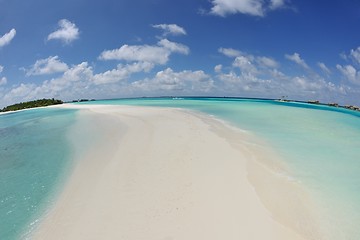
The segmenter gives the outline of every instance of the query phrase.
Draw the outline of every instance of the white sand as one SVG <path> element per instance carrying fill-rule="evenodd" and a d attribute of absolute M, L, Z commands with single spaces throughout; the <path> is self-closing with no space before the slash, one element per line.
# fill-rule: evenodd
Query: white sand
<path fill-rule="evenodd" d="M 65 105 L 61 107 L 77 107 L 90 109 L 81 111 L 79 123 L 71 134 L 74 144 L 78 148 L 74 170 L 54 206 L 35 232 L 32 239 L 75 239 L 168 240 L 199 240 L 264 239 L 289 240 L 304 239 L 294 231 L 291 224 L 279 224 L 286 218 L 278 217 L 268 210 L 268 201 L 261 200 L 248 178 L 249 161 L 254 157 L 249 142 L 250 135 L 229 128 L 219 121 L 181 110 L 143 107 L 80 105 Z M 251 176 L 251 183 L 259 182 L 261 171 L 253 170 Z M 88 137 L 86 141 L 78 140 L 93 133 L 94 138 Z M 257 168 L 253 162 L 250 168 Z M 79 150 L 88 148 L 87 152 Z M 268 187 L 278 187 L 272 184 Z"/>

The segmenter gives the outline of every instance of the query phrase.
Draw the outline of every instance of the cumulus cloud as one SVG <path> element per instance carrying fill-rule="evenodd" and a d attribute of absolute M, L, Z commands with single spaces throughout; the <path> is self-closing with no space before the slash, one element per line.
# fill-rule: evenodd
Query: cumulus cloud
<path fill-rule="evenodd" d="M 16 35 L 16 31 L 15 29 L 11 29 L 9 32 L 0 37 L 0 48 L 4 46 L 9 44 L 15 36 Z"/>
<path fill-rule="evenodd" d="M 360 47 L 359 47 L 355 49 L 351 49 L 349 54 L 343 53 L 342 52 L 341 57 L 347 62 L 352 62 L 352 64 L 343 65 L 337 64 L 336 67 L 345 78 L 345 79 L 354 84 L 359 85 L 360 85 L 360 72 L 359 68 L 360 64 Z"/>
<path fill-rule="evenodd" d="M 0 86 L 5 85 L 6 85 L 7 81 L 7 78 L 6 77 L 2 77 L 1 79 L 0 77 Z"/>
<path fill-rule="evenodd" d="M 248 96 L 252 97 L 257 96 L 273 98 L 279 98 L 282 96 L 289 96 L 290 98 L 297 99 L 309 100 L 314 98 L 325 101 L 330 101 L 331 96 L 344 94 L 341 86 L 337 86 L 331 82 L 328 82 L 321 78 L 310 78 L 306 76 L 289 76 L 277 70 L 273 71 L 274 76 L 269 75 L 265 76 L 256 75 L 246 72 L 242 72 L 238 74 L 233 71 L 226 73 L 221 73 L 217 76 L 220 81 L 224 83 L 223 85 L 224 89 L 227 94 L 235 94 L 243 96 Z"/>
<path fill-rule="evenodd" d="M 229 94 L 235 94 L 243 96 L 252 96 L 248 94 L 253 94 L 253 95 L 261 93 L 263 97 L 267 97 L 271 94 L 274 92 L 269 90 L 275 87 L 270 79 L 263 79 L 256 76 L 250 73 L 244 72 L 239 73 L 241 74 L 237 74 L 231 70 L 229 73 L 222 73 L 217 76 L 219 80 L 223 83 L 224 90 Z M 281 89 L 277 89 L 277 91 L 281 91 Z"/>
<path fill-rule="evenodd" d="M 110 70 L 103 73 L 101 73 L 97 74 L 92 77 L 92 80 L 96 85 L 105 84 L 118 82 L 129 78 L 131 74 L 144 71 L 146 72 L 150 71 L 153 67 L 153 64 L 146 62 L 135 62 L 137 63 L 123 65 L 119 64 L 116 69 Z"/>
<path fill-rule="evenodd" d="M 187 34 L 184 28 L 181 27 L 175 24 L 159 24 L 155 25 L 151 25 L 155 28 L 163 30 L 163 34 L 164 36 L 171 35 L 185 35 Z"/>
<path fill-rule="evenodd" d="M 317 63 L 319 67 L 326 75 L 330 75 L 331 74 L 331 70 L 324 64 L 326 63 L 320 62 Z"/>
<path fill-rule="evenodd" d="M 280 65 L 277 61 L 272 58 L 264 56 L 255 56 L 251 54 L 246 53 L 236 49 L 230 48 L 219 48 L 218 51 L 226 56 L 234 59 L 232 66 L 233 70 L 239 69 L 242 77 L 242 79 L 258 79 L 258 76 L 272 76 L 277 73 L 281 73 L 277 70 Z M 222 65 L 221 68 L 218 67 L 214 69 L 217 74 L 222 73 Z M 227 75 L 226 79 L 230 79 L 234 80 L 235 78 L 228 76 L 234 76 L 231 74 Z M 257 82 L 259 81 L 254 81 Z"/>
<path fill-rule="evenodd" d="M 283 80 L 287 80 L 288 78 L 288 76 L 287 76 L 282 72 L 277 69 L 273 69 L 270 71 L 270 75 L 275 79 Z"/>
<path fill-rule="evenodd" d="M 295 53 L 291 55 L 287 54 L 286 53 L 285 58 L 296 63 L 306 69 L 310 69 L 310 67 L 306 64 L 305 60 L 300 57 L 300 54 L 295 52 Z"/>
<path fill-rule="evenodd" d="M 72 66 L 59 77 L 44 81 L 40 85 L 32 84 L 33 83 L 25 84 L 21 84 L 15 87 L 8 92 L 4 97 L 4 102 L 14 102 L 31 100 L 39 98 L 52 98 L 69 99 L 81 97 L 91 84 L 90 80 L 93 75 L 92 68 L 88 66 L 88 62 L 84 62 L 77 65 Z"/>
<path fill-rule="evenodd" d="M 220 48 L 219 47 L 218 52 L 230 58 L 235 58 L 233 65 L 234 66 L 240 67 L 240 64 L 244 66 L 245 62 L 248 65 L 256 63 L 259 66 L 265 68 L 277 68 L 279 67 L 279 63 L 275 60 L 272 58 L 264 56 L 254 56 L 250 54 L 247 54 L 236 49 L 230 48 Z"/>
<path fill-rule="evenodd" d="M 214 67 L 214 71 L 217 73 L 220 73 L 222 71 L 222 67 L 224 67 L 220 64 L 219 64 Z"/>
<path fill-rule="evenodd" d="M 240 57 L 236 57 L 232 65 L 235 67 L 237 67 L 243 72 L 254 74 L 254 75 L 258 73 L 258 71 L 256 67 L 254 65 L 252 61 L 253 61 L 253 57 L 251 56 L 238 56 Z"/>
<path fill-rule="evenodd" d="M 271 0 L 270 3 L 269 9 L 270 8 L 272 10 L 278 9 L 284 7 L 286 4 L 285 5 L 286 1 L 284 0 Z"/>
<path fill-rule="evenodd" d="M 228 57 L 232 58 L 237 57 L 242 55 L 242 53 L 238 50 L 231 48 L 219 48 L 218 51 L 219 52 L 223 54 Z"/>
<path fill-rule="evenodd" d="M 99 59 L 104 60 L 115 60 L 136 61 L 143 61 L 150 62 L 158 64 L 166 64 L 169 59 L 170 52 L 168 50 L 158 46 L 142 45 L 124 45 L 117 49 L 103 51 L 99 57 Z"/>
<path fill-rule="evenodd" d="M 234 91 L 240 93 L 245 96 L 249 93 L 255 94 L 256 93 L 263 93 L 268 94 L 266 89 L 272 88 L 272 80 L 268 78 L 261 78 L 262 75 L 270 74 L 272 68 L 276 68 L 279 64 L 273 59 L 268 57 L 260 56 L 256 56 L 249 54 L 244 53 L 238 50 L 230 48 L 220 48 L 218 51 L 229 57 L 235 57 L 235 58 L 232 64 L 233 69 L 228 73 L 223 72 L 219 71 L 217 76 L 220 81 L 224 83 L 223 87 L 225 88 L 225 91 L 230 92 L 234 95 Z M 240 74 L 238 74 L 233 70 L 240 69 Z"/>
<path fill-rule="evenodd" d="M 85 79 L 90 79 L 93 74 L 93 70 L 92 69 L 87 62 L 83 62 L 81 63 L 73 66 L 66 71 L 60 79 L 60 82 L 70 82 L 79 81 Z"/>
<path fill-rule="evenodd" d="M 227 15 L 239 13 L 251 15 L 256 16 L 263 16 L 264 14 L 263 4 L 262 1 L 258 0 L 213 0 L 212 2 L 213 6 L 211 9 L 211 13 L 215 15 L 218 15 L 224 17 Z"/>
<path fill-rule="evenodd" d="M 353 49 L 351 49 L 350 54 L 350 56 L 353 60 L 354 62 L 355 60 L 356 64 L 360 64 L 360 47 L 356 48 L 355 50 Z"/>
<path fill-rule="evenodd" d="M 177 43 L 173 42 L 170 41 L 166 39 L 163 39 L 159 41 L 158 45 L 168 50 L 172 53 L 172 52 L 176 53 L 185 54 L 183 55 L 188 55 L 190 51 L 188 47 L 182 44 Z"/>
<path fill-rule="evenodd" d="M 136 81 L 132 83 L 132 87 L 145 92 L 152 91 L 158 92 L 165 93 L 169 91 L 171 92 L 175 91 L 180 94 L 193 93 L 205 93 L 210 91 L 214 87 L 214 83 L 210 76 L 201 70 L 197 71 L 186 70 L 178 72 L 173 71 L 170 67 L 166 69 L 158 72 L 153 79 L 147 79 Z"/>
<path fill-rule="evenodd" d="M 79 38 L 79 30 L 75 24 L 66 19 L 61 19 L 58 23 L 59 29 L 49 34 L 47 40 L 60 40 L 66 44 L 68 44 Z"/>
<path fill-rule="evenodd" d="M 60 61 L 58 56 L 50 56 L 49 58 L 43 59 L 38 60 L 32 65 L 30 69 L 26 70 L 26 74 L 27 76 L 36 75 L 40 75 L 51 74 L 55 73 L 64 72 L 68 70 L 68 65 L 65 63 Z"/>
<path fill-rule="evenodd" d="M 161 39 L 157 45 L 124 45 L 117 49 L 109 50 L 104 51 L 100 54 L 99 59 L 104 60 L 124 60 L 129 62 L 138 61 L 151 63 L 156 64 L 162 64 L 160 65 L 166 64 L 169 60 L 170 55 L 173 53 L 178 53 L 186 55 L 189 54 L 189 48 L 183 44 L 172 42 L 166 39 Z"/>
<path fill-rule="evenodd" d="M 240 13 L 241 14 L 245 14 L 254 16 L 265 17 L 266 12 L 275 10 L 283 7 L 287 4 L 285 0 L 272 0 L 268 1 L 258 0 L 211 0 L 212 6 L 210 13 L 216 15 L 224 17 L 228 15 Z"/>
<path fill-rule="evenodd" d="M 254 55 L 246 53 L 242 51 L 230 48 L 220 48 L 218 51 L 226 56 L 234 59 L 230 68 L 219 65 L 214 68 L 218 80 L 216 85 L 222 87 L 217 89 L 227 95 L 236 95 L 252 97 L 257 96 L 273 98 L 279 98 L 282 96 L 288 96 L 293 99 L 303 99 L 301 100 L 317 99 L 325 102 L 336 97 L 343 97 L 346 92 L 344 86 L 335 84 L 330 81 L 327 81 L 312 71 L 298 53 L 291 55 L 287 55 L 286 58 L 302 66 L 306 71 L 304 75 L 295 76 L 285 73 L 280 70 L 280 63 L 271 57 Z M 230 70 L 227 72 L 223 70 L 228 69 Z"/>
<path fill-rule="evenodd" d="M 30 99 L 29 96 L 32 92 L 36 86 L 35 84 L 25 84 L 21 83 L 20 85 L 13 88 L 8 92 L 5 94 L 1 102 L 7 103 L 12 103 L 29 100 Z"/>
<path fill-rule="evenodd" d="M 275 60 L 269 57 L 261 56 L 259 57 L 257 57 L 256 60 L 259 64 L 259 65 L 264 66 L 270 68 L 277 68 L 279 67 L 279 63 Z"/>
<path fill-rule="evenodd" d="M 336 64 L 337 69 L 342 73 L 342 75 L 346 77 L 346 79 L 355 84 L 360 84 L 360 73 L 356 68 L 351 65 L 347 65 L 343 66 L 338 64 L 337 66 Z"/>
<path fill-rule="evenodd" d="M 1 77 L 0 80 L 0 86 L 6 85 L 7 81 L 7 78 L 5 77 Z M 1 74 L 4 68 L 1 64 L 0 66 L 0 72 Z"/>

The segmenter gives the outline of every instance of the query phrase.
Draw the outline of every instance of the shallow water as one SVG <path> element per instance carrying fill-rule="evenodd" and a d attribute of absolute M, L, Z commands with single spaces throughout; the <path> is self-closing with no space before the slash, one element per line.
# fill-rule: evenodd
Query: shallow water
<path fill-rule="evenodd" d="M 24 238 L 26 233 L 30 231 L 36 224 L 36 220 L 40 214 L 44 213 L 45 208 L 51 203 L 51 196 L 55 191 L 60 181 L 61 177 L 66 171 L 71 155 L 71 148 L 66 137 L 66 131 L 68 127 L 75 120 L 75 110 L 53 109 L 38 109 L 0 115 L 0 225 L 0 239 L 5 240 Z"/>
<path fill-rule="evenodd" d="M 344 109 L 297 103 L 283 103 L 265 100 L 216 98 L 188 98 L 182 99 L 157 98 L 153 99 L 134 99 L 112 100 L 79 103 L 86 104 L 136 105 L 185 108 L 204 112 L 225 120 L 240 128 L 251 132 L 263 139 L 273 147 L 290 169 L 290 178 L 302 184 L 309 191 L 319 207 L 321 215 L 321 226 L 325 234 L 324 239 L 336 239 L 354 240 L 360 238 L 360 159 L 360 113 Z M 64 177 L 71 161 L 72 149 L 66 136 L 66 132 L 75 120 L 76 110 L 57 109 L 40 109 L 8 114 L 0 116 L 0 239 L 19 239 L 22 233 L 30 231 L 35 221 L 52 201 L 52 197 Z"/>
<path fill-rule="evenodd" d="M 360 192 L 360 113 L 346 109 L 317 105 L 312 105 L 300 103 L 284 103 L 266 100 L 215 98 L 194 98 L 176 99 L 166 98 L 156 99 L 133 99 L 98 101 L 90 103 L 105 104 L 117 104 L 174 107 L 190 109 L 204 112 L 225 120 L 264 139 L 273 147 L 290 168 L 291 172 L 289 177 L 296 180 L 307 188 L 318 205 L 321 218 L 321 227 L 326 239 L 341 239 L 354 240 L 360 238 Z"/>

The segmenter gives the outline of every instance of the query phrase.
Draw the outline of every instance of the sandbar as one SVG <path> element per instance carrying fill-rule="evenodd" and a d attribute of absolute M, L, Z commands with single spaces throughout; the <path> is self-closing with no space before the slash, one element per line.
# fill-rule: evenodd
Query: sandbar
<path fill-rule="evenodd" d="M 92 239 L 157 240 L 242 239 L 294 240 L 311 239 L 286 222 L 288 218 L 282 216 L 281 209 L 274 207 L 266 189 L 284 187 L 276 181 L 266 181 L 262 164 L 254 162 L 254 149 L 259 149 L 252 139 L 251 134 L 228 126 L 223 122 L 202 114 L 180 109 L 130 106 L 110 106 L 65 104 L 61 107 L 79 108 L 78 120 L 69 133 L 69 138 L 75 149 L 72 171 L 53 205 L 49 209 L 32 235 L 31 239 L 67 239 L 71 240 Z M 270 184 L 264 187 L 264 182 Z"/>

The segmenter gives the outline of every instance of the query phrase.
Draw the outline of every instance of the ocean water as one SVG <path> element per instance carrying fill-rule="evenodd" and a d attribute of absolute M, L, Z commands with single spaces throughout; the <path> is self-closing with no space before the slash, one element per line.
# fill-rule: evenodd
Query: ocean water
<path fill-rule="evenodd" d="M 360 240 L 360 113 L 344 109 L 298 103 L 283 103 L 266 100 L 218 98 L 186 98 L 182 99 L 162 98 L 109 100 L 80 103 L 76 104 L 101 104 L 154 106 L 184 108 L 203 112 L 225 120 L 240 128 L 251 132 L 263 139 L 272 147 L 291 170 L 291 177 L 305 186 L 317 202 L 321 216 L 322 227 L 327 230 L 324 239 L 335 240 L 341 239 L 348 240 Z M 3 115 L 0 116 L 0 239 L 9 240 L 23 238 L 22 234 L 30 231 L 38 219 L 53 200 L 54 194 L 61 184 L 71 163 L 72 149 L 66 137 L 66 132 L 76 120 L 76 111 L 61 109 L 39 109 Z"/>
<path fill-rule="evenodd" d="M 276 151 L 291 169 L 291 177 L 305 186 L 309 191 L 319 207 L 324 239 L 336 240 L 340 239 L 349 240 L 360 239 L 360 113 L 346 109 L 300 103 L 286 103 L 268 100 L 216 98 L 186 98 L 182 99 L 162 98 L 130 99 L 98 101 L 84 104 L 98 103 L 102 104 L 155 106 L 185 108 L 203 112 L 225 120 L 242 129 L 250 131 L 268 142 Z"/>
<path fill-rule="evenodd" d="M 71 148 L 66 137 L 66 132 L 68 128 L 75 120 L 75 111 L 63 109 L 38 109 L 0 115 L 0 240 L 24 239 L 29 232 L 36 226 L 37 220 L 45 211 L 46 207 L 52 202 L 52 197 L 64 176 L 69 165 L 71 157 Z"/>

